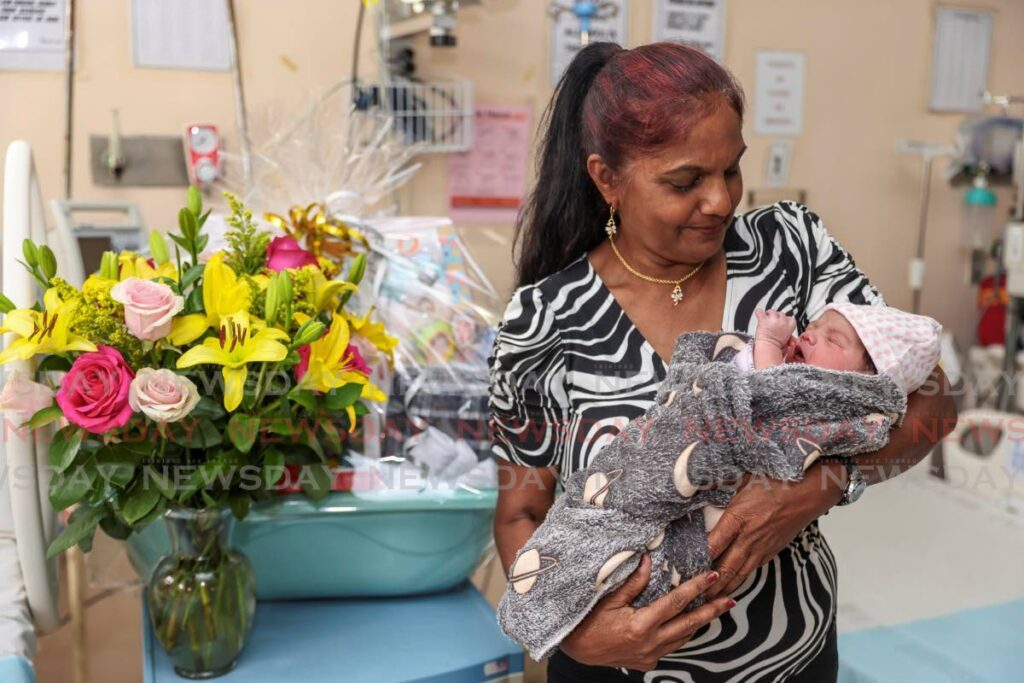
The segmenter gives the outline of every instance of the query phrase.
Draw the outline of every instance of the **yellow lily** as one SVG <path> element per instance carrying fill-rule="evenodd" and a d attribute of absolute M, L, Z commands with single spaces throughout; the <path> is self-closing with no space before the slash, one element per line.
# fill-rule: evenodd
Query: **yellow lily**
<path fill-rule="evenodd" d="M 250 290 L 247 284 L 237 276 L 231 268 L 223 263 L 224 253 L 219 251 L 206 263 L 202 279 L 204 312 L 192 314 L 174 319 L 168 340 L 176 346 L 187 344 L 199 338 L 209 329 L 219 327 L 223 318 L 250 309 Z"/>
<path fill-rule="evenodd" d="M 321 269 L 315 266 L 305 266 L 304 269 L 309 271 L 311 276 L 312 292 L 312 300 L 317 312 L 336 308 L 337 296 L 348 291 L 354 292 L 358 290 L 358 285 L 342 280 L 331 280 L 327 279 Z"/>
<path fill-rule="evenodd" d="M 367 374 L 355 369 L 353 356 L 347 352 L 350 340 L 350 334 L 348 322 L 341 318 L 335 318 L 329 331 L 320 339 L 309 344 L 309 358 L 306 372 L 300 381 L 300 386 L 320 392 L 326 392 L 349 383 L 362 384 L 360 398 L 375 401 L 384 401 L 387 397 L 380 389 L 370 382 Z M 356 418 L 353 407 L 349 406 L 346 411 L 353 426 Z"/>
<path fill-rule="evenodd" d="M 381 322 L 369 322 L 374 309 L 372 308 L 361 318 L 354 316 L 346 311 L 341 311 L 341 314 L 351 327 L 355 334 L 365 339 L 388 358 L 389 363 L 393 363 L 393 351 L 397 346 L 399 342 L 398 338 L 388 335 L 385 331 L 385 325 Z"/>
<path fill-rule="evenodd" d="M 256 362 L 275 362 L 283 360 L 287 356 L 288 348 L 279 341 L 288 339 L 287 333 L 275 328 L 261 327 L 257 329 L 251 325 L 248 313 L 244 310 L 226 316 L 220 321 L 218 338 L 207 338 L 201 345 L 191 348 L 178 359 L 177 368 L 185 368 L 203 364 L 223 365 L 222 373 L 225 382 L 224 393 L 224 406 L 227 411 L 233 412 L 242 401 L 247 373 L 246 364 Z"/>
<path fill-rule="evenodd" d="M 173 263 L 167 262 L 155 268 L 149 265 L 146 259 L 130 252 L 125 252 L 118 257 L 119 267 L 119 281 L 134 277 L 149 280 L 159 277 L 165 277 L 175 280 L 177 279 L 177 269 Z"/>
<path fill-rule="evenodd" d="M 77 351 L 83 352 L 96 351 L 96 346 L 85 338 L 70 332 L 70 325 L 77 305 L 76 301 L 62 302 L 56 289 L 51 287 L 44 294 L 44 312 L 28 309 L 16 309 L 9 312 L 5 317 L 0 333 L 13 333 L 19 336 L 0 355 L 0 365 L 16 359 L 25 360 L 37 354 L 50 354 Z"/>

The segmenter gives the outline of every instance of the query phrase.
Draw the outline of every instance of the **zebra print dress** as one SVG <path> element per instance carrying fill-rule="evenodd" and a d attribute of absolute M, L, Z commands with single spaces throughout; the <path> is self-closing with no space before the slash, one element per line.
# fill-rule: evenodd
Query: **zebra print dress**
<path fill-rule="evenodd" d="M 558 467 L 561 481 L 588 464 L 628 421 L 639 416 L 649 407 L 666 372 L 665 364 L 627 317 L 584 255 L 561 271 L 515 291 L 499 326 L 490 364 L 493 451 L 496 456 L 527 467 Z M 835 619 L 836 567 L 833 556 L 815 521 L 768 564 L 754 572 L 732 596 L 738 605 L 699 631 L 685 647 L 661 660 L 655 672 L 629 674 L 640 681 L 689 683 L 782 680 L 799 671 L 821 651 Z M 800 332 L 832 301 L 884 305 L 881 296 L 844 250 L 827 233 L 818 217 L 800 204 L 782 202 L 737 216 L 726 234 L 727 287 L 722 329 L 754 333 L 756 308 L 776 309 L 796 318 Z"/>

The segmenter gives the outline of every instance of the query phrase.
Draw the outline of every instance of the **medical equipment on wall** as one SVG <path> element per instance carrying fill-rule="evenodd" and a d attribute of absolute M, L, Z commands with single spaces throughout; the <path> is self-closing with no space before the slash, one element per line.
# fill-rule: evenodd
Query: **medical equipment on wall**
<path fill-rule="evenodd" d="M 414 49 L 416 37 L 427 33 L 430 46 L 452 48 L 457 44 L 454 32 L 456 12 L 468 6 L 481 4 L 479 0 L 436 0 L 417 2 L 402 0 L 381 0 L 375 11 L 378 53 L 379 82 L 362 82 L 358 74 L 358 47 L 365 7 L 360 9 L 351 82 L 354 103 L 360 110 L 389 119 L 408 142 L 418 144 L 420 152 L 442 152 L 465 151 L 471 147 L 474 115 L 472 81 L 456 77 L 421 81 L 415 77 Z"/>
<path fill-rule="evenodd" d="M 222 143 L 217 127 L 211 124 L 191 124 L 186 127 L 184 139 L 186 162 L 190 180 L 192 184 L 202 189 L 209 187 L 221 174 L 221 167 Z"/>
<path fill-rule="evenodd" d="M 562 14 L 569 13 L 575 16 L 579 23 L 580 46 L 586 46 L 590 40 L 591 22 L 599 18 L 611 18 L 618 14 L 619 8 L 616 3 L 606 1 L 598 2 L 587 0 L 576 0 L 570 7 L 558 2 L 552 2 L 549 6 L 548 14 L 555 20 Z"/>

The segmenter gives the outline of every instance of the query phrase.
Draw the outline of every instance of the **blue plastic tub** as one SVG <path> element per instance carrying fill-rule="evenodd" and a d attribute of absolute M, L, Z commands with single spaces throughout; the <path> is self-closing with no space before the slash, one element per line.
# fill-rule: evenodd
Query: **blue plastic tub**
<path fill-rule="evenodd" d="M 232 545 L 248 556 L 254 568 L 257 598 L 262 600 L 414 595 L 450 589 L 468 578 L 491 540 L 496 490 L 474 493 L 466 490 L 430 491 L 414 493 L 384 492 L 359 493 L 335 492 L 316 504 L 301 495 L 282 496 L 280 500 L 255 507 L 244 521 L 235 524 Z M 169 552 L 169 541 L 164 524 L 156 522 L 126 541 L 129 557 L 144 581 L 161 556 Z"/>

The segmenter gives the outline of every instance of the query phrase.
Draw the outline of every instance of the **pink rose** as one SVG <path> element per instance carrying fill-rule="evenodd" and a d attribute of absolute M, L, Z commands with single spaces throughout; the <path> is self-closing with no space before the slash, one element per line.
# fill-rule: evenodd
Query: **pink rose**
<path fill-rule="evenodd" d="M 317 260 L 315 256 L 301 247 L 297 241 L 291 236 L 281 236 L 273 239 L 268 246 L 266 254 L 267 262 L 267 268 L 276 271 L 299 268 L 308 265 L 317 265 Z"/>
<path fill-rule="evenodd" d="M 31 380 L 21 372 L 14 372 L 9 374 L 5 385 L 0 393 L 0 410 L 13 413 L 18 425 L 25 423 L 37 412 L 52 405 L 54 396 L 53 390 L 49 387 Z"/>
<path fill-rule="evenodd" d="M 126 425 L 133 412 L 128 400 L 130 385 L 134 375 L 118 351 L 108 346 L 99 345 L 96 352 L 87 352 L 78 357 L 64 378 L 56 395 L 56 401 L 68 421 L 93 433 L 99 434 Z"/>
<path fill-rule="evenodd" d="M 173 316 L 180 312 L 184 306 L 183 298 L 175 294 L 168 285 L 138 278 L 128 278 L 112 287 L 110 294 L 112 299 L 124 305 L 125 324 L 131 334 L 141 340 L 154 341 L 167 336 L 171 329 Z"/>
<path fill-rule="evenodd" d="M 134 411 L 142 412 L 148 417 L 158 423 L 176 422 L 188 415 L 199 401 L 199 393 L 195 384 L 187 378 L 167 369 L 142 368 L 131 383 L 129 391 L 129 404 Z"/>

